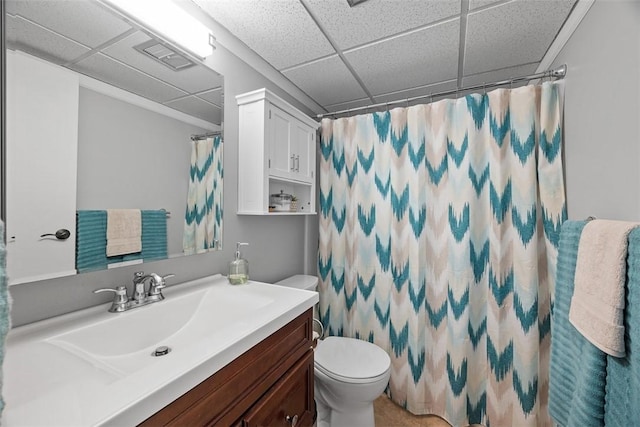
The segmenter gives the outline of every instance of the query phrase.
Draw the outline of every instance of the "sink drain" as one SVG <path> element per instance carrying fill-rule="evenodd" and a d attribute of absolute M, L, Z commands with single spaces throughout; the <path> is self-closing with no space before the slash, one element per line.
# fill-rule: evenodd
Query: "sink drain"
<path fill-rule="evenodd" d="M 151 355 L 155 357 L 163 356 L 168 354 L 171 350 L 171 348 L 167 346 L 160 346 L 153 351 Z"/>

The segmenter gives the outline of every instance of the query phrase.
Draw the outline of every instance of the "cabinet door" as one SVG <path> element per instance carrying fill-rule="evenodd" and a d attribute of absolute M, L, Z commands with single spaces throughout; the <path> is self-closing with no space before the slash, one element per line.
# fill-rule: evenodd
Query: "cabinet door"
<path fill-rule="evenodd" d="M 77 75 L 63 68 L 20 53 L 7 52 L 7 176 L 12 177 L 7 182 L 7 274 L 12 284 L 75 274 L 75 222 L 79 83 Z M 73 234 L 65 241 L 49 237 L 41 238 L 41 234 L 54 233 L 59 229 L 68 229 Z M 36 179 L 46 174 L 47 179 Z"/>
<path fill-rule="evenodd" d="M 290 144 L 292 135 L 292 125 L 293 117 L 274 106 L 269 106 L 269 127 L 270 131 L 268 140 L 269 146 L 269 174 L 283 178 L 291 178 L 294 167 L 294 159 Z"/>
<path fill-rule="evenodd" d="M 304 382 L 306 388 L 299 393 L 307 395 L 304 405 L 313 405 L 313 353 L 310 349 L 312 342 L 312 308 L 307 311 L 250 349 L 192 389 L 141 423 L 139 427 L 169 426 L 173 427 L 196 426 L 240 426 L 248 414 L 254 413 L 258 403 L 283 383 L 291 385 L 297 390 L 297 382 Z M 306 360 L 310 365 L 301 369 L 301 360 Z M 304 377 L 300 370 L 307 370 L 310 376 Z M 292 383 L 282 379 L 295 378 Z M 283 394 L 274 394 L 274 396 L 286 396 Z"/>
<path fill-rule="evenodd" d="M 261 398 L 243 418 L 243 427 L 271 426 L 276 427 L 289 427 L 296 426 L 301 427 L 313 425 L 313 415 L 315 411 L 313 391 L 314 383 L 313 351 L 309 351 L 306 356 L 299 360 L 293 368 Z"/>
<path fill-rule="evenodd" d="M 315 130 L 300 122 L 296 122 L 294 126 L 294 138 L 292 142 L 293 147 L 292 151 L 294 155 L 295 179 L 307 182 L 312 182 L 314 177 L 313 171 L 315 170 L 315 151 L 314 146 L 315 134 Z"/>

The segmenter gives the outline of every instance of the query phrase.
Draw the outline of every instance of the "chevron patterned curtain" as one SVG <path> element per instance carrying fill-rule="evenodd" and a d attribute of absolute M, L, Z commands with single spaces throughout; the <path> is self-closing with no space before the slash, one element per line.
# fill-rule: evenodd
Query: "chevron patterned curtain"
<path fill-rule="evenodd" d="M 415 414 L 439 414 L 455 426 L 477 423 L 494 426 L 534 426 L 550 424 L 547 407 L 550 336 L 550 319 L 559 229 L 566 216 L 562 158 L 562 83 L 551 83 L 470 95 L 463 98 L 322 122 L 320 193 L 320 313 L 328 334 L 354 337 L 376 343 L 390 354 L 392 362 L 389 392 L 392 399 Z"/>
<path fill-rule="evenodd" d="M 222 241 L 222 196 L 223 159 L 222 140 L 220 136 L 193 142 L 190 171 L 190 179 L 188 191 L 183 240 L 183 250 L 185 254 L 202 253 L 217 247 Z"/>

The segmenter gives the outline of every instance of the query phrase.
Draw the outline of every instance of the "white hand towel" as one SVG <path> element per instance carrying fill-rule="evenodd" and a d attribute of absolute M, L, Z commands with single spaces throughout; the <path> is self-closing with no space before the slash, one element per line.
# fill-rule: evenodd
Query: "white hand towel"
<path fill-rule="evenodd" d="M 629 233 L 638 223 L 604 220 L 592 220 L 584 226 L 580 239 L 576 264 L 575 285 L 570 307 L 569 320 L 576 329 L 595 346 L 604 352 L 615 357 L 625 357 L 624 328 L 624 319 L 626 276 L 627 238 Z"/>
<path fill-rule="evenodd" d="M 107 256 L 112 256 L 121 255 L 139 252 L 142 250 L 141 231 L 141 211 L 138 209 L 109 209 L 107 212 Z"/>

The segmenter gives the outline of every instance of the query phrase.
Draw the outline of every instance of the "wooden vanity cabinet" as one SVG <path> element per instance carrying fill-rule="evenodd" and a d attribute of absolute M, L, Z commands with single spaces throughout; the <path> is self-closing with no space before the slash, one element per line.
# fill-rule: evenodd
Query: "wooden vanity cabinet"
<path fill-rule="evenodd" d="M 241 426 L 246 427 L 271 426 L 276 427 L 286 427 L 294 425 L 313 425 L 314 406 L 312 393 L 308 393 L 308 389 L 313 389 L 313 355 L 310 351 L 274 386 L 270 392 L 263 396 L 243 418 Z"/>
<path fill-rule="evenodd" d="M 168 426 L 293 426 L 311 426 L 315 417 L 315 407 L 313 391 L 314 380 L 312 340 L 312 309 L 307 311 L 262 341 L 229 364 L 140 424 L 145 427 Z"/>

